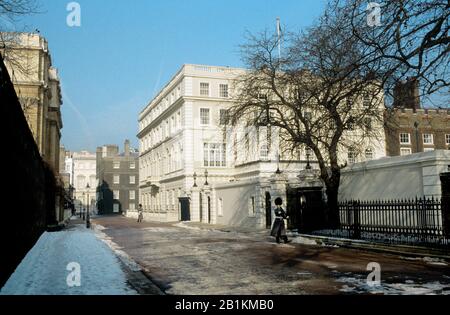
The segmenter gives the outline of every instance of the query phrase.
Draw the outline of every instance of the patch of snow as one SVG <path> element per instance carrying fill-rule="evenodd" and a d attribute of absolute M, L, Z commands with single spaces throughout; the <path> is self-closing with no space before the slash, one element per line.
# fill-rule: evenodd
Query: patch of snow
<path fill-rule="evenodd" d="M 1 295 L 115 295 L 136 294 L 138 293 L 127 285 L 127 279 L 119 260 L 109 248 L 95 236 L 94 231 L 86 229 L 80 225 L 74 229 L 51 233 L 44 233 L 22 261 L 0 292 Z M 69 263 L 77 263 L 80 267 L 80 286 L 69 287 L 67 280 L 74 270 L 67 270 Z"/>
<path fill-rule="evenodd" d="M 316 240 L 303 237 L 300 236 L 295 238 L 292 241 L 293 243 L 307 245 L 318 245 L 318 244 Z"/>
<path fill-rule="evenodd" d="M 344 283 L 340 291 L 346 293 L 374 294 L 393 295 L 450 295 L 450 288 L 449 284 L 445 284 L 438 281 L 418 284 L 411 280 L 406 280 L 405 283 L 388 283 L 382 281 L 380 285 L 370 286 L 367 284 L 367 280 L 363 277 L 354 275 L 350 276 L 344 276 L 337 279 L 337 282 Z"/>
<path fill-rule="evenodd" d="M 448 266 L 448 263 L 444 260 L 439 258 L 425 257 L 408 257 L 400 256 L 401 259 L 415 261 L 423 261 L 431 265 Z"/>
<path fill-rule="evenodd" d="M 203 231 L 205 229 L 201 229 L 203 228 L 188 225 L 183 222 L 180 222 L 172 225 L 175 227 L 177 227 L 187 229 L 199 231 Z"/>

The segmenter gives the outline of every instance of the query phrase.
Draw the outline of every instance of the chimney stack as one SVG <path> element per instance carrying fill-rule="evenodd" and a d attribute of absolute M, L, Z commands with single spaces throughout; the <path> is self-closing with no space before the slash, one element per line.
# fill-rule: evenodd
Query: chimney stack
<path fill-rule="evenodd" d="M 419 81 L 415 78 L 410 78 L 405 81 L 398 82 L 394 89 L 394 107 L 400 108 L 404 108 L 416 110 L 421 108 L 420 100 L 419 87 Z"/>
<path fill-rule="evenodd" d="M 129 140 L 125 140 L 124 149 L 124 153 L 126 157 L 129 157 L 130 155 L 130 142 Z"/>

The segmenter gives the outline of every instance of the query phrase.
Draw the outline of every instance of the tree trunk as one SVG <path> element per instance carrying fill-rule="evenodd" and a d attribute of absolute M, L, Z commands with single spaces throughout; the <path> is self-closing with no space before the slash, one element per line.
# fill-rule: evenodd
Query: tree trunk
<path fill-rule="evenodd" d="M 339 207 L 338 202 L 338 194 L 339 186 L 331 185 L 326 185 L 327 203 L 327 211 L 326 215 L 327 219 L 327 228 L 334 229 L 336 229 L 340 227 Z"/>
<path fill-rule="evenodd" d="M 340 169 L 336 168 L 331 170 L 331 176 L 325 180 L 326 191 L 327 197 L 327 215 L 326 213 L 327 220 L 327 224 L 328 228 L 332 229 L 336 229 L 340 227 L 340 221 L 339 210 L 338 197 L 340 181 Z"/>

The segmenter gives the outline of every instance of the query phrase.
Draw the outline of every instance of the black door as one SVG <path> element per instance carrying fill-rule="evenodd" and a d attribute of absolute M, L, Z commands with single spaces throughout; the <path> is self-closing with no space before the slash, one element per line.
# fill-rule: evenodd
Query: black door
<path fill-rule="evenodd" d="M 271 196 L 269 192 L 266 192 L 265 197 L 265 202 L 266 220 L 266 228 L 269 229 L 271 228 L 272 222 L 272 211 L 271 200 Z"/>
<path fill-rule="evenodd" d="M 181 211 L 181 221 L 190 221 L 190 199 L 187 197 L 180 197 L 179 199 Z"/>
<path fill-rule="evenodd" d="M 322 188 L 316 187 L 309 188 L 289 189 L 287 192 L 287 210 L 289 217 L 288 223 L 290 229 L 296 229 L 302 233 L 307 233 L 324 228 L 326 223 L 323 198 L 322 197 Z M 300 202 L 302 198 L 304 202 Z"/>
<path fill-rule="evenodd" d="M 208 195 L 208 223 L 211 224 L 211 199 Z"/>

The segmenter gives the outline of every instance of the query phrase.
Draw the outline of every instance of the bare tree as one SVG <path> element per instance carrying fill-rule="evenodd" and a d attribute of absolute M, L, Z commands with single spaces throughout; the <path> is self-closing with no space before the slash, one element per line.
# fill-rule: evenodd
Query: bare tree
<path fill-rule="evenodd" d="M 350 30 L 357 39 L 365 46 L 368 57 L 366 62 L 376 62 L 382 59 L 384 64 L 383 72 L 386 92 L 391 95 L 396 83 L 410 78 L 418 80 L 421 85 L 421 96 L 428 96 L 438 93 L 443 93 L 442 103 L 448 106 L 449 99 L 450 69 L 450 37 L 449 33 L 450 21 L 450 0 L 378 0 L 380 12 L 369 12 L 367 1 L 359 0 L 335 0 L 332 5 L 344 11 L 348 25 L 344 27 Z M 374 25 L 368 19 L 378 13 L 381 18 L 380 23 Z"/>
<path fill-rule="evenodd" d="M 20 33 L 17 25 L 20 18 L 27 15 L 38 13 L 39 7 L 37 0 L 0 0 L 0 52 L 4 60 L 13 68 L 21 73 L 26 74 L 30 72 L 27 65 L 23 64 L 23 59 L 19 50 L 15 49 L 20 43 Z"/>
<path fill-rule="evenodd" d="M 320 169 L 320 176 L 325 185 L 328 203 L 327 218 L 328 225 L 333 228 L 339 226 L 338 193 L 342 169 L 347 164 L 339 157 L 348 149 L 356 155 L 362 151 L 366 142 L 380 136 L 383 132 L 382 124 L 384 108 L 382 86 L 376 76 L 382 64 L 375 62 L 367 63 L 364 48 L 353 34 L 342 28 L 344 23 L 339 14 L 327 11 L 318 24 L 304 33 L 284 34 L 280 40 L 276 34 L 267 31 L 256 35 L 249 35 L 247 43 L 242 46 L 243 59 L 248 69 L 248 73 L 236 81 L 236 103 L 229 111 L 231 123 L 237 124 L 244 120 L 249 124 L 265 124 L 273 128 L 278 128 L 284 145 L 294 151 L 303 145 L 313 151 Z M 282 57 L 277 54 L 281 39 L 284 45 Z"/>

